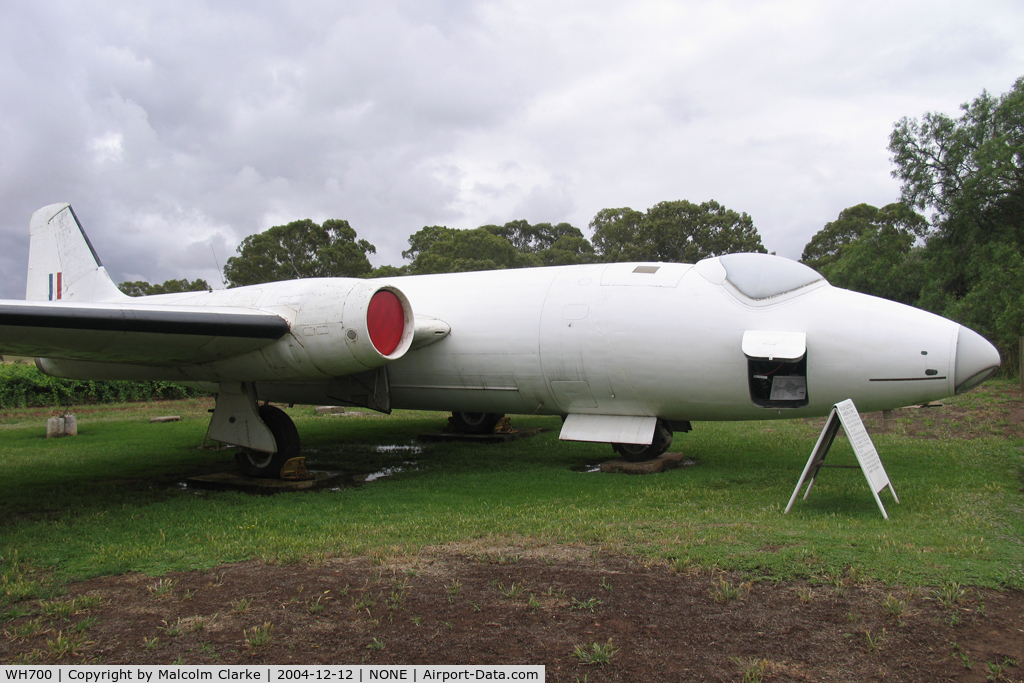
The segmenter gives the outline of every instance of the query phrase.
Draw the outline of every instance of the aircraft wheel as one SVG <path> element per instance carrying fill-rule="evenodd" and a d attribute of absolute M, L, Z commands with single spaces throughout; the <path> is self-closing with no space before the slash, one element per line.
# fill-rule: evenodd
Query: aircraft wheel
<path fill-rule="evenodd" d="M 279 450 L 275 453 L 270 453 L 239 447 L 235 456 L 237 464 L 246 476 L 260 478 L 278 478 L 285 463 L 300 454 L 300 441 L 297 429 L 289 416 L 281 409 L 268 405 L 258 406 L 259 416 L 274 436 Z"/>
<path fill-rule="evenodd" d="M 493 432 L 494 428 L 500 419 L 505 416 L 503 414 L 483 413 L 461 412 L 453 412 L 453 416 L 449 419 L 449 423 L 458 433 L 465 434 L 488 434 Z"/>
<path fill-rule="evenodd" d="M 630 462 L 641 462 L 654 459 L 666 452 L 673 441 L 673 434 L 664 420 L 658 420 L 651 445 L 612 443 L 613 450 L 624 459 Z"/>

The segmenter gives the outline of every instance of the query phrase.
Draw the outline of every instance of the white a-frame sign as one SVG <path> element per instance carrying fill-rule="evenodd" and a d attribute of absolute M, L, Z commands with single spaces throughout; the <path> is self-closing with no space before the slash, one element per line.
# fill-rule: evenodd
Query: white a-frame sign
<path fill-rule="evenodd" d="M 887 486 L 898 504 L 899 500 L 885 471 L 879 456 L 852 400 L 848 399 L 834 405 L 834 406 L 805 467 L 785 511 L 789 512 L 795 501 L 801 487 L 810 474 L 808 486 L 803 499 L 807 498 L 821 467 L 857 467 L 852 465 L 825 465 L 824 460 L 841 426 L 849 439 L 860 467 L 864 474 L 878 506 L 887 521 L 888 516 L 879 495 Z"/>

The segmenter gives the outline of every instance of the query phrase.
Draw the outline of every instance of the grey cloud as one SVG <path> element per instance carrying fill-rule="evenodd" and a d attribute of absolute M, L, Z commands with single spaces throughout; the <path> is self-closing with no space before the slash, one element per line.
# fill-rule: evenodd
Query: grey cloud
<path fill-rule="evenodd" d="M 696 2 L 572 3 L 399 0 L 369 3 L 301 2 L 58 3 L 45 1 L 8 7 L 0 27 L 0 298 L 23 296 L 28 217 L 38 206 L 71 200 L 110 271 L 119 279 L 201 278 L 219 282 L 210 244 L 222 264 L 244 236 L 289 220 L 344 218 L 379 249 L 373 263 L 399 263 L 408 235 L 429 223 L 467 227 L 519 218 L 586 225 L 599 208 L 628 205 L 640 210 L 666 199 L 717 200 L 752 215 L 770 249 L 797 256 L 810 235 L 847 205 L 896 198 L 884 147 L 892 121 L 933 109 L 949 110 L 986 87 L 998 93 L 1018 75 L 1023 10 L 993 1 L 966 13 L 954 2 L 868 3 L 852 6 Z"/>

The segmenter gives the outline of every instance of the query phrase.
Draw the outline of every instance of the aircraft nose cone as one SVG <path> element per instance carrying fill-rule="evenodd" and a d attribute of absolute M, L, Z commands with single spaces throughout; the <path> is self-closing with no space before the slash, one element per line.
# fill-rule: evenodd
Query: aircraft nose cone
<path fill-rule="evenodd" d="M 1001 364 L 998 350 L 982 336 L 967 327 L 960 326 L 959 330 L 954 372 L 955 390 L 957 394 L 965 392 L 987 379 Z"/>

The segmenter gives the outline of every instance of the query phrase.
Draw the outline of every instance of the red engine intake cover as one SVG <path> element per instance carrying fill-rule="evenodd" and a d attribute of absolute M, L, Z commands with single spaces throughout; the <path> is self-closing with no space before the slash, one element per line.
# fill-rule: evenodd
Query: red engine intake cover
<path fill-rule="evenodd" d="M 401 301 L 392 291 L 382 290 L 375 293 L 371 299 L 367 311 L 367 327 L 371 342 L 378 352 L 386 356 L 394 352 L 401 342 L 405 325 L 405 314 Z"/>

